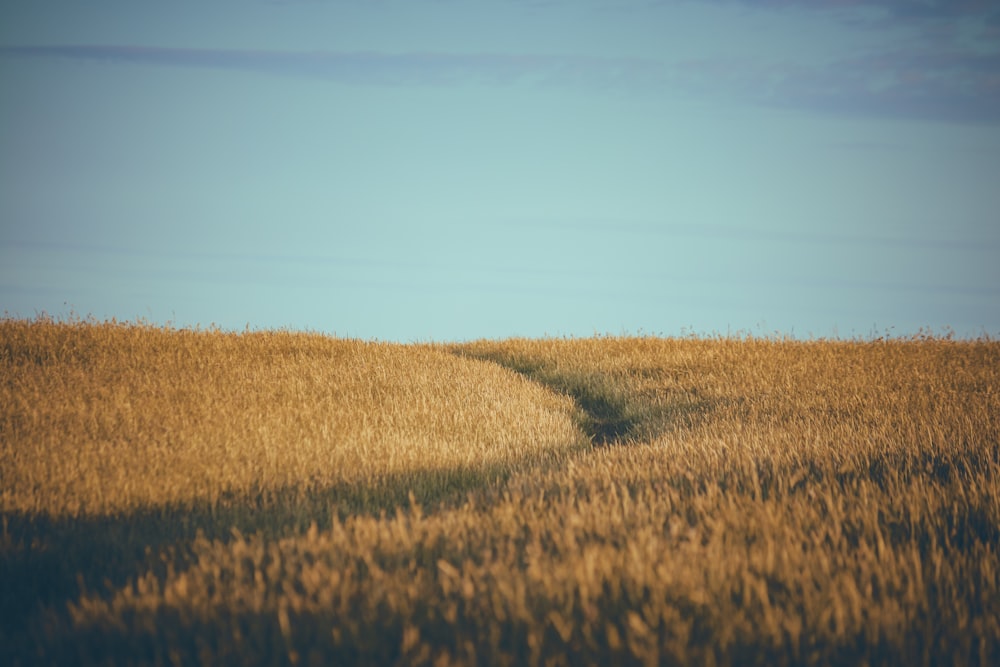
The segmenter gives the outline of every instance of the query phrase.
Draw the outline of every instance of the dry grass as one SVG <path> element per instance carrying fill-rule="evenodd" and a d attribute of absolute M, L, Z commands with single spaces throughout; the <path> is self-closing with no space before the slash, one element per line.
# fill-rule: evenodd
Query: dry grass
<path fill-rule="evenodd" d="M 403 346 L 283 332 L 235 334 L 170 330 L 113 324 L 5 321 L 0 332 L 3 371 L 0 473 L 5 481 L 0 503 L 3 510 L 57 517 L 95 516 L 172 504 L 217 503 L 225 497 L 272 492 L 292 486 L 327 487 L 337 485 L 376 487 L 386 481 L 420 486 L 424 473 L 506 471 L 525 459 L 581 444 L 573 403 L 502 368 L 464 359 L 428 346 Z"/>
<path fill-rule="evenodd" d="M 1000 652 L 1000 344 L 939 339 L 860 342 L 624 338 L 486 341 L 458 346 L 390 346 L 299 335 L 168 332 L 139 327 L 4 322 L 2 472 L 5 562 L 23 575 L 80 573 L 86 590 L 21 583 L 14 593 L 43 603 L 28 616 L 13 655 L 24 662 L 335 664 L 998 664 Z M 62 548 L 66 565 L 35 571 L 32 558 Z M 153 471 L 131 486 L 123 482 L 144 465 Z M 253 495 L 273 486 L 278 499 L 262 503 Z M 460 470 L 451 476 L 411 474 L 412 470 Z M 78 480 L 120 469 L 101 484 Z M 399 500 L 416 481 L 423 495 Z M 76 455 L 83 444 L 109 456 Z M 329 414 L 353 414 L 346 427 Z M 233 389 L 242 372 L 255 378 Z M 584 447 L 579 427 L 594 443 Z"/>

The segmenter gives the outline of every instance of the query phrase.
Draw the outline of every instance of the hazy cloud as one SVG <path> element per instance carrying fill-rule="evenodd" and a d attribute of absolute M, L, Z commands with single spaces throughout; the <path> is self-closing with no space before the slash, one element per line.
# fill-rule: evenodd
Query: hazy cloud
<path fill-rule="evenodd" d="M 633 58 L 597 58 L 524 54 L 461 53 L 457 54 L 427 52 L 394 54 L 369 52 L 305 51 L 307 52 L 172 48 L 109 45 L 27 46 L 0 48 L 0 54 L 35 57 L 50 57 L 119 63 L 131 63 L 181 67 L 241 70 L 280 75 L 313 77 L 337 82 L 388 85 L 406 84 L 429 85 L 464 83 L 512 84 L 520 82 L 614 86 L 634 85 L 654 74 L 661 65 L 655 61 Z"/>
<path fill-rule="evenodd" d="M 1000 54 L 982 54 L 955 52 L 920 52 L 902 49 L 844 59 L 816 67 L 789 62 L 764 64 L 745 60 L 701 59 L 682 63 L 674 69 L 683 85 L 701 92 L 750 101 L 764 105 L 803 109 L 832 114 L 896 117 L 963 123 L 1000 123 Z"/>
<path fill-rule="evenodd" d="M 799 0 L 714 0 L 720 4 L 737 4 L 755 8 L 792 9 L 809 11 L 824 10 L 845 10 L 849 11 L 862 10 L 870 12 L 877 10 L 888 16 L 899 19 L 940 20 L 954 20 L 970 17 L 994 17 L 999 13 L 996 3 L 991 0 L 810 0 L 806 2 Z"/>
<path fill-rule="evenodd" d="M 648 92 L 676 89 L 717 97 L 725 101 L 792 108 L 832 114 L 895 117 L 962 123 L 1000 123 L 1000 53 L 905 48 L 861 55 L 819 65 L 791 62 L 762 62 L 749 59 L 704 59 L 670 62 L 638 58 L 597 58 L 566 55 L 447 53 L 309 52 L 172 48 L 109 45 L 80 46 L 28 46 L 0 48 L 0 56 L 49 57 L 102 62 L 251 71 L 282 76 L 300 76 L 351 84 L 386 85 L 531 85 L 539 88 L 569 86 Z"/>
<path fill-rule="evenodd" d="M 979 54 L 955 52 L 921 53 L 900 50 L 867 55 L 834 63 L 823 69 L 812 73 L 791 72 L 774 91 L 775 102 L 836 112 L 846 112 L 883 116 L 906 116 L 924 119 L 960 122 L 995 122 L 1000 120 L 1000 54 Z"/>
<path fill-rule="evenodd" d="M 828 113 L 897 117 L 954 122 L 977 122 L 994 123 L 1000 121 L 1000 4 L 990 0 L 784 0 L 715 0 L 719 4 L 738 5 L 752 9 L 806 13 L 826 13 L 860 30 L 869 29 L 886 35 L 886 45 L 882 51 L 863 53 L 819 66 L 806 66 L 796 62 L 763 64 L 751 61 L 732 62 L 707 60 L 685 63 L 687 84 L 712 91 L 753 99 L 759 103 L 814 110 Z"/>

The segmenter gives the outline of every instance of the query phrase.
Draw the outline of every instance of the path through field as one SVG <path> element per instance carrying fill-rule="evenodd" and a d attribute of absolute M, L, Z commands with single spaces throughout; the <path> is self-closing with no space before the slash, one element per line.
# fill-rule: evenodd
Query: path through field
<path fill-rule="evenodd" d="M 1000 343 L 934 340 L 856 342 L 618 338 L 486 341 L 456 345 L 388 345 L 285 333 L 182 332 L 117 325 L 4 322 L 0 348 L 0 470 L 3 528 L 0 544 L 0 645 L 8 664 L 779 664 L 998 664 L 1000 648 Z"/>

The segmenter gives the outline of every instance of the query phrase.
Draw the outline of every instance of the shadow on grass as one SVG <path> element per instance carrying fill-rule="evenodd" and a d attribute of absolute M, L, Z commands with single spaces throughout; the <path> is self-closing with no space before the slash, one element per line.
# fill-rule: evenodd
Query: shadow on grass
<path fill-rule="evenodd" d="M 571 396 L 587 417 L 582 425 L 594 444 L 599 445 L 611 445 L 634 439 L 640 422 L 636 415 L 630 413 L 625 400 L 612 393 L 603 394 L 589 386 L 580 386 L 568 383 L 564 386 L 560 383 L 549 386 Z"/>
<path fill-rule="evenodd" d="M 303 532 L 313 521 L 321 527 L 330 525 L 334 517 L 342 519 L 352 515 L 390 515 L 411 505 L 411 500 L 431 511 L 460 504 L 475 490 L 503 481 L 511 474 L 511 466 L 414 471 L 367 483 L 355 482 L 326 485 L 314 483 L 228 494 L 213 502 L 192 502 L 142 508 L 107 516 L 60 518 L 16 512 L 0 512 L 0 664 L 33 664 L 31 652 L 42 640 L 41 630 L 47 614 L 65 612 L 67 602 L 77 598 L 82 589 L 102 595 L 149 571 L 165 577 L 167 564 L 181 570 L 189 563 L 191 542 L 199 535 L 224 541 L 234 539 L 234 529 L 245 535 L 257 533 L 276 538 Z"/>
<path fill-rule="evenodd" d="M 655 400 L 632 389 L 624 378 L 600 371 L 585 371 L 575 368 L 560 368 L 543 360 L 525 356 L 514 357 L 506 353 L 470 352 L 459 347 L 452 350 L 456 354 L 498 364 L 554 391 L 572 398 L 582 413 L 579 426 L 596 446 L 611 446 L 653 439 L 668 429 L 689 426 L 706 415 L 716 406 L 707 400 Z M 662 370 L 656 369 L 645 372 L 660 374 Z M 636 375 L 642 374 L 642 370 L 635 370 Z"/>

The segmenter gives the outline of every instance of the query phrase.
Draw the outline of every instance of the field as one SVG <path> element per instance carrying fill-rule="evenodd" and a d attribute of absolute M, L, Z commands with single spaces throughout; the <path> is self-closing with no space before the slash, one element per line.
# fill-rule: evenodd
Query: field
<path fill-rule="evenodd" d="M 0 321 L 0 664 L 759 665 L 803 664 L 1000 665 L 1000 342 L 939 337 L 810 342 L 746 337 L 521 339 L 453 344 L 387 344 L 284 331 L 235 333 L 44 318 Z"/>

